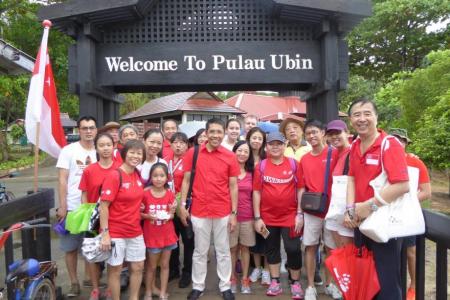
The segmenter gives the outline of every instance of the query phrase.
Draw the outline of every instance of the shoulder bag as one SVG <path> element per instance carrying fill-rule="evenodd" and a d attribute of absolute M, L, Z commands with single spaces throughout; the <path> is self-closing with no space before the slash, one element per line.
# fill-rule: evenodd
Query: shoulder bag
<path fill-rule="evenodd" d="M 192 193 L 194 180 L 196 172 L 196 165 L 198 157 L 199 151 L 199 145 L 195 145 L 194 148 L 193 158 L 191 171 L 189 187 L 186 199 L 186 203 L 185 207 L 189 212 L 192 204 Z M 188 239 L 192 239 L 194 237 L 194 233 L 192 225 L 192 223 L 189 218 L 188 221 L 188 225 L 185 229 L 186 236 Z"/>
<path fill-rule="evenodd" d="M 364 235 L 377 242 L 382 243 L 387 243 L 389 239 L 422 234 L 425 232 L 425 223 L 421 207 L 417 195 L 419 174 L 417 168 L 408 167 L 409 185 L 409 191 L 387 205 L 381 207 L 370 215 L 360 224 L 359 229 Z M 381 158 L 382 170 L 381 174 L 374 179 L 369 184 L 373 188 L 376 199 L 378 198 L 381 191 L 389 185 L 388 179 L 383 162 L 383 154 L 390 138 L 394 139 L 394 136 L 387 136 L 382 140 L 381 151 Z"/>
<path fill-rule="evenodd" d="M 350 151 L 345 160 L 343 174 L 338 176 L 333 176 L 332 188 L 331 193 L 330 205 L 325 219 L 332 220 L 342 224 L 344 220 L 344 215 L 346 208 L 347 187 L 348 177 L 349 163 Z"/>
<path fill-rule="evenodd" d="M 301 206 L 302 210 L 306 212 L 317 213 L 323 213 L 327 210 L 328 195 L 327 190 L 328 192 L 328 186 L 331 160 L 332 148 L 331 146 L 328 146 L 327 160 L 326 164 L 326 168 L 324 180 L 324 190 L 322 193 L 314 192 L 304 192 L 301 199 Z"/>

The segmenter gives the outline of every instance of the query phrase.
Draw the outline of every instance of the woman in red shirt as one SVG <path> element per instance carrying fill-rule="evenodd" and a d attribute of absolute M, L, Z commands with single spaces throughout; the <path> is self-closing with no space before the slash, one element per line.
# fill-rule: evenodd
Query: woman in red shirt
<path fill-rule="evenodd" d="M 133 300 L 137 300 L 139 296 L 139 290 L 141 283 L 145 257 L 145 245 L 142 232 L 140 210 L 143 201 L 144 187 L 136 168 L 145 158 L 145 146 L 141 141 L 135 140 L 130 140 L 125 145 L 121 153 L 122 158 L 124 162 L 117 170 L 113 170 L 108 176 L 108 180 L 104 181 L 101 192 L 100 217 L 100 229 L 102 233 L 102 250 L 111 250 L 111 242 L 115 243 L 113 254 L 107 261 L 108 267 L 108 286 L 113 300 L 120 300 L 120 275 L 123 262 L 125 261 L 129 262 L 130 277 L 129 292 L 129 299 Z"/>
<path fill-rule="evenodd" d="M 97 162 L 88 166 L 84 171 L 81 178 L 79 188 L 82 192 L 82 203 L 96 203 L 100 195 L 100 191 L 103 182 L 107 175 L 113 170 L 118 168 L 120 166 L 113 159 L 114 141 L 112 136 L 107 133 L 100 133 L 96 138 L 94 142 L 97 153 Z M 99 276 L 100 272 L 99 265 L 95 263 L 88 263 L 87 265 L 93 288 L 90 297 L 93 300 L 99 298 Z"/>
<path fill-rule="evenodd" d="M 178 247 L 177 242 L 178 240 L 172 220 L 174 215 L 171 209 L 175 200 L 174 195 L 169 189 L 168 180 L 168 169 L 166 165 L 162 163 L 156 163 L 151 168 L 149 176 L 151 185 L 144 190 L 144 213 L 140 214 L 144 221 L 144 238 L 147 249 L 147 256 L 148 260 L 145 281 L 146 290 L 145 299 L 152 299 L 152 285 L 158 264 L 160 267 L 160 299 L 168 299 L 167 289 L 169 274 L 169 263 L 172 250 Z"/>

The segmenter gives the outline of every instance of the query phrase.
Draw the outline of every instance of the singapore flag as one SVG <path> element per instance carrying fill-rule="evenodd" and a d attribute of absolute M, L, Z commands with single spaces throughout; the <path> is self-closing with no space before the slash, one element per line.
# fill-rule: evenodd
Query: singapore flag
<path fill-rule="evenodd" d="M 61 123 L 59 106 L 58 102 L 53 74 L 47 49 L 47 44 L 49 29 L 51 25 L 51 21 L 43 21 L 44 31 L 40 48 L 38 52 L 30 84 L 27 103 L 25 121 L 26 134 L 29 141 L 35 145 L 39 142 L 39 148 L 45 152 L 56 158 L 58 157 L 61 149 L 67 144 Z M 37 130 L 38 122 L 40 125 L 40 130 Z M 37 142 L 37 134 L 39 134 L 39 139 Z"/>

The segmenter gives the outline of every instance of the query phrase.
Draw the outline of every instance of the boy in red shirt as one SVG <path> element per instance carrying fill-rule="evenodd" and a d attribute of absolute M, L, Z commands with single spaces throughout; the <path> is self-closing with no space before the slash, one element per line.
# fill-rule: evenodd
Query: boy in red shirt
<path fill-rule="evenodd" d="M 312 147 L 311 151 L 303 156 L 300 162 L 298 187 L 300 188 L 299 193 L 299 200 L 300 202 L 305 191 L 317 193 L 326 193 L 328 202 L 325 211 L 321 213 L 304 212 L 304 227 L 303 242 L 305 246 L 305 261 L 307 273 L 308 286 L 305 292 L 305 300 L 316 300 L 317 296 L 317 292 L 314 286 L 314 277 L 316 266 L 316 251 L 322 239 L 328 252 L 336 247 L 332 234 L 325 226 L 324 218 L 327 212 L 329 204 L 329 196 L 331 192 L 332 173 L 338 159 L 338 150 L 329 148 L 325 141 L 325 127 L 320 121 L 314 120 L 309 120 L 305 125 L 305 137 L 307 141 Z M 339 299 L 342 297 L 337 287 L 331 281 L 331 277 L 328 271 L 325 269 L 326 284 L 325 293 L 335 299 Z M 325 192 L 325 179 L 328 156 L 328 151 L 331 151 L 329 172 L 326 180 L 328 180 L 328 187 Z"/>
<path fill-rule="evenodd" d="M 253 182 L 253 204 L 256 233 L 262 234 L 266 228 L 270 232 L 265 241 L 265 252 L 269 265 L 271 281 L 266 293 L 269 296 L 276 296 L 282 293 L 280 282 L 280 265 L 281 261 L 280 244 L 282 237 L 287 255 L 287 266 L 290 272 L 292 299 L 303 299 L 304 293 L 299 282 L 302 263 L 299 237 L 290 237 L 291 228 L 299 233 L 303 224 L 303 216 L 298 205 L 296 195 L 297 162 L 293 159 L 284 156 L 285 147 L 285 138 L 280 132 L 271 132 L 267 138 L 268 158 L 256 165 Z"/>

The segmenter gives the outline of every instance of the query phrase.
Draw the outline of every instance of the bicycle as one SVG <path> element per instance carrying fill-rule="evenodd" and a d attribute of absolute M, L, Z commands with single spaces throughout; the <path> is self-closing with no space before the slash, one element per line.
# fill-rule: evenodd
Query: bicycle
<path fill-rule="evenodd" d="M 12 284 L 13 288 L 13 300 L 56 300 L 57 295 L 57 291 L 55 283 L 55 279 L 57 275 L 57 269 L 56 262 L 52 261 L 44 261 L 40 262 L 35 259 L 30 258 L 15 261 L 8 266 L 8 273 L 5 282 L 7 286 Z M 43 218 L 17 223 L 12 226 L 2 233 L 0 233 L 0 250 L 2 249 L 5 243 L 11 234 L 16 231 L 42 227 L 50 227 L 50 224 L 37 224 L 47 220 L 44 218 Z M 0 300 L 5 298 L 3 297 L 7 295 L 7 288 L 0 288 Z"/>
<path fill-rule="evenodd" d="M 15 199 L 15 195 L 11 192 L 10 191 L 6 191 L 6 186 L 2 183 L 0 181 L 0 204 L 5 203 L 14 199 Z"/>

